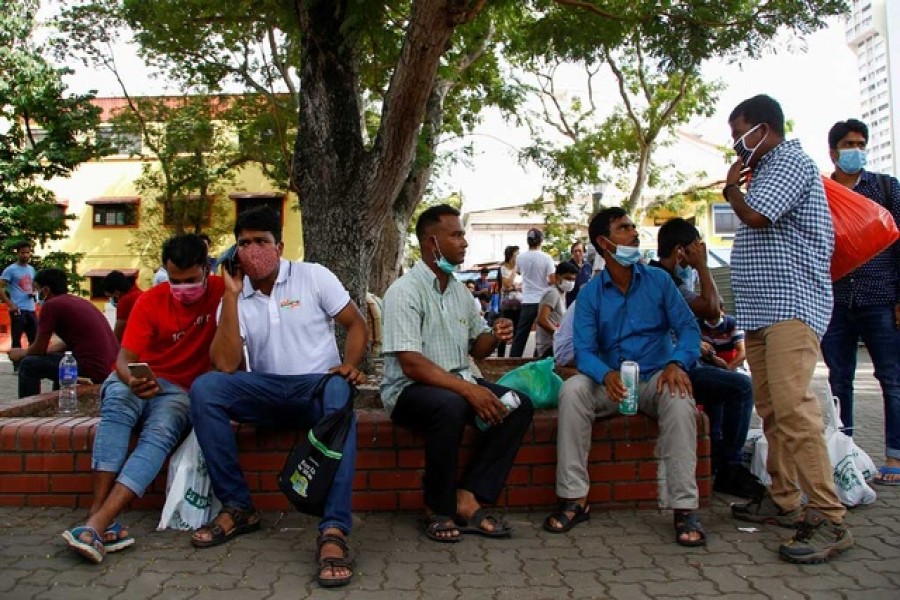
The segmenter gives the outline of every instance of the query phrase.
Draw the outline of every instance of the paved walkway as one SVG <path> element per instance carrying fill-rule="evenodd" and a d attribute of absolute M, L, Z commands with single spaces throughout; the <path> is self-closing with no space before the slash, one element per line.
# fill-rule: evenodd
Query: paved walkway
<path fill-rule="evenodd" d="M 109 556 L 100 566 L 88 564 L 67 550 L 59 536 L 63 528 L 80 523 L 84 512 L 65 509 L 0 508 L 0 599 L 197 599 L 234 600 L 318 598 L 386 599 L 421 598 L 509 599 L 604 598 L 638 600 L 645 598 L 750 599 L 822 600 L 834 598 L 900 599 L 900 488 L 877 487 L 878 499 L 875 505 L 853 509 L 848 518 L 858 545 L 853 550 L 823 566 L 794 566 L 778 560 L 776 550 L 789 531 L 765 525 L 757 532 L 742 532 L 729 516 L 729 497 L 717 496 L 702 518 L 711 538 L 706 549 L 685 549 L 674 544 L 670 513 L 653 511 L 595 512 L 591 520 L 563 536 L 541 532 L 542 513 L 513 513 L 507 516 L 515 528 L 514 538 L 503 541 L 468 538 L 453 546 L 430 543 L 420 533 L 411 514 L 357 513 L 352 545 L 357 552 L 357 576 L 348 588 L 331 591 L 319 589 L 313 581 L 314 520 L 295 513 L 265 513 L 263 532 L 241 537 L 222 547 L 199 551 L 190 547 L 187 532 L 155 532 L 158 512 L 131 511 L 124 516 L 139 541 L 134 548 Z M 879 463 L 883 460 L 881 396 L 866 356 L 861 352 L 857 402 L 858 443 Z M 7 393 L 10 368 L 0 363 L 0 393 Z M 816 381 L 824 381 L 824 368 L 820 365 Z"/>

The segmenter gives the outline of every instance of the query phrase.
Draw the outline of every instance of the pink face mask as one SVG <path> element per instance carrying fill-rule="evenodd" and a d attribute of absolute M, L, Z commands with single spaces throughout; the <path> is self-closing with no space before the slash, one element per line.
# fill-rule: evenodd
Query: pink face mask
<path fill-rule="evenodd" d="M 170 290 L 172 295 L 176 300 L 185 305 L 190 305 L 195 303 L 204 295 L 206 288 L 206 280 L 200 281 L 202 282 L 181 284 L 170 284 Z"/>
<path fill-rule="evenodd" d="M 272 274 L 279 267 L 279 257 L 277 247 L 271 244 L 250 244 L 239 248 L 240 265 L 243 272 L 252 280 L 256 281 L 264 279 Z"/>

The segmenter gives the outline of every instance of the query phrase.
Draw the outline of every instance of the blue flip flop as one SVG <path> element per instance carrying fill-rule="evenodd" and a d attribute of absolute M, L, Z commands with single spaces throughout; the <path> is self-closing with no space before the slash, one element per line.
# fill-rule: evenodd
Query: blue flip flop
<path fill-rule="evenodd" d="M 104 547 L 107 553 L 117 552 L 125 549 L 133 545 L 136 541 L 134 537 L 129 534 L 124 537 L 120 537 L 123 529 L 127 529 L 117 522 L 113 522 L 104 530 L 103 543 Z M 111 535 L 115 535 L 115 540 L 110 541 L 106 538 Z"/>
<path fill-rule="evenodd" d="M 62 536 L 70 548 L 85 558 L 97 564 L 101 563 L 106 553 L 102 538 L 95 529 L 85 526 L 70 529 L 62 533 Z M 90 542 L 84 542 L 79 537 L 86 532 L 92 536 Z"/>
<path fill-rule="evenodd" d="M 878 475 L 873 480 L 874 484 L 889 486 L 900 486 L 900 479 L 897 479 L 889 481 L 884 479 L 884 476 L 889 475 L 900 475 L 900 467 L 895 467 L 881 466 L 878 470 Z"/>

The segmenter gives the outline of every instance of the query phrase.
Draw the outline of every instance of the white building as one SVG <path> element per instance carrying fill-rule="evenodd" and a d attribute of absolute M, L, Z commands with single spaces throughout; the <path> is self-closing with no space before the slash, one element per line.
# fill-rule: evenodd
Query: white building
<path fill-rule="evenodd" d="M 860 119 L 868 125 L 869 133 L 867 170 L 900 175 L 900 0 L 851 0 L 851 13 L 846 24 L 846 39 L 849 46 L 856 52 L 858 63 L 861 110 Z"/>

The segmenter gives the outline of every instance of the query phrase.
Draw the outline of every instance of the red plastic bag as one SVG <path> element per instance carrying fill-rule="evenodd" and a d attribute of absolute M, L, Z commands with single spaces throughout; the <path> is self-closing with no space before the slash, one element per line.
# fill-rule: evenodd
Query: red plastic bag
<path fill-rule="evenodd" d="M 835 238 L 835 247 L 831 263 L 831 279 L 835 281 L 846 275 L 892 245 L 900 236 L 897 225 L 889 211 L 874 201 L 836 182 L 829 177 L 822 176 L 827 199 L 833 222 Z"/>

